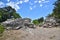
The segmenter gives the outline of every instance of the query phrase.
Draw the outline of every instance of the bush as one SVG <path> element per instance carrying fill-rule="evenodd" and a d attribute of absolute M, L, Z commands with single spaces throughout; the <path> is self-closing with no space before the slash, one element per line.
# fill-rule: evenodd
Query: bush
<path fill-rule="evenodd" d="M 4 26 L 2 25 L 0 25 L 0 34 L 4 32 Z"/>
<path fill-rule="evenodd" d="M 38 25 L 39 24 L 38 20 L 33 20 L 32 23 L 35 23 L 33 24 Z"/>

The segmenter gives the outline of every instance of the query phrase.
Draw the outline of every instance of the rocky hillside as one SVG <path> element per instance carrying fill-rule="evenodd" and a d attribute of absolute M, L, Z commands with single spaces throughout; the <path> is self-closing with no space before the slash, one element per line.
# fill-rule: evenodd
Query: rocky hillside
<path fill-rule="evenodd" d="M 26 29 L 22 28 L 18 30 L 6 30 L 3 35 L 0 39 L 1 40 L 60 40 L 60 28 L 45 28 L 39 27 L 41 28 L 31 29 L 33 28 L 28 28 Z"/>

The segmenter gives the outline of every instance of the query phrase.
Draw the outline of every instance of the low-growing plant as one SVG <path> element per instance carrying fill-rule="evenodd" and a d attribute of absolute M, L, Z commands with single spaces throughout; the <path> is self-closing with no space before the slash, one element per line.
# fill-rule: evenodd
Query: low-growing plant
<path fill-rule="evenodd" d="M 0 24 L 0 34 L 4 32 L 4 26 Z"/>

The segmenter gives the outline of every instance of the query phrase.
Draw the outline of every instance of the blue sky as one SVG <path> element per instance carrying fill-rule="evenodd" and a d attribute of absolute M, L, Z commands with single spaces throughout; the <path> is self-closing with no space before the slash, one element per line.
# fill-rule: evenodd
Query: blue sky
<path fill-rule="evenodd" d="M 10 6 L 16 10 L 18 14 L 19 13 L 23 18 L 27 17 L 33 19 L 37 19 L 41 17 L 44 17 L 45 18 L 50 12 L 51 14 L 54 7 L 53 3 L 57 0 L 0 0 L 0 8 L 6 6 Z"/>

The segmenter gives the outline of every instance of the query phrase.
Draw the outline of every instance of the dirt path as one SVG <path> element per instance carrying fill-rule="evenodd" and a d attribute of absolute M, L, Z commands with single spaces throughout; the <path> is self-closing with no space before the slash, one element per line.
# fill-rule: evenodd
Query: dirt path
<path fill-rule="evenodd" d="M 4 38 L 3 40 L 60 40 L 60 28 L 41 28 L 43 27 L 34 29 L 29 28 L 25 29 L 15 30 L 5 31 Z"/>

